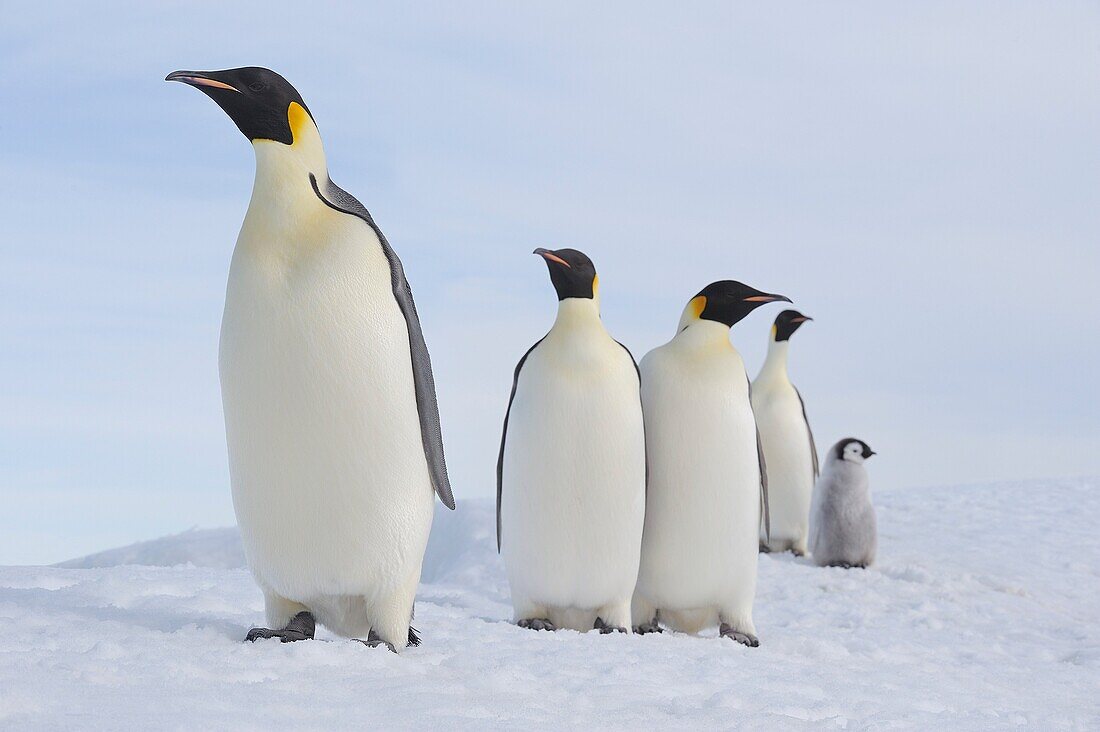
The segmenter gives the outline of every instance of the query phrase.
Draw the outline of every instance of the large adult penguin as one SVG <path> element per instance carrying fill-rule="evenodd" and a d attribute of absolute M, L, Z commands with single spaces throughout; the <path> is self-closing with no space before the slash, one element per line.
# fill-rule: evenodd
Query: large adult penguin
<path fill-rule="evenodd" d="M 760 545 L 763 551 L 791 551 L 800 557 L 807 552 L 809 514 L 814 482 L 819 472 L 817 452 L 801 395 L 789 379 L 787 366 L 790 337 L 804 323 L 812 319 L 795 310 L 785 310 L 778 315 L 772 328 L 767 357 L 757 377 L 752 383 L 752 405 L 756 418 L 767 467 L 769 493 L 770 537 L 761 524 Z"/>
<path fill-rule="evenodd" d="M 730 328 L 761 305 L 789 298 L 760 291 L 739 282 L 726 280 L 710 284 L 686 304 L 675 338 L 645 355 L 640 366 L 649 476 L 640 570 L 632 618 L 638 632 L 659 631 L 658 621 L 676 630 L 693 633 L 718 624 L 720 635 L 750 646 L 758 645 L 752 614 L 757 571 L 758 529 L 767 501 L 766 474 L 750 400 L 750 385 L 741 357 L 730 342 Z"/>
<path fill-rule="evenodd" d="M 211 72 L 175 71 L 165 79 L 192 85 L 214 100 L 252 143 L 258 164 L 252 196 L 232 258 L 221 332 L 220 369 L 234 505 L 249 565 L 265 597 L 267 628 L 252 628 L 246 639 L 278 637 L 285 642 L 313 637 L 315 620 L 338 634 L 396 650 L 419 641 L 409 624 L 433 512 L 434 492 L 447 507 L 455 508 L 444 457 L 431 363 L 402 263 L 364 206 L 330 180 L 319 131 L 301 95 L 282 77 L 269 69 L 249 67 Z"/>
<path fill-rule="evenodd" d="M 645 441 L 637 367 L 629 351 L 609 335 L 600 318 L 598 280 L 592 261 L 582 252 L 572 249 L 550 250 L 539 248 L 534 253 L 544 258 L 559 301 L 556 320 L 547 335 L 530 348 L 516 367 L 497 466 L 497 538 L 509 578 L 515 620 L 520 626 L 538 630 L 571 629 L 627 632 L 631 624 L 631 599 L 637 576 L 645 506 Z"/>

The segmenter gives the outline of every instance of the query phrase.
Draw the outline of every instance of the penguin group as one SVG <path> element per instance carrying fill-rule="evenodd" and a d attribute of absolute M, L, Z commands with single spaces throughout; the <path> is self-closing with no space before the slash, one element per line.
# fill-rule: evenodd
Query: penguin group
<path fill-rule="evenodd" d="M 789 309 L 774 319 L 766 361 L 754 381 L 730 339 L 731 328 L 761 306 L 791 300 L 733 280 L 713 281 L 686 302 L 673 338 L 636 361 L 628 348 L 613 338 L 600 319 L 600 281 L 591 258 L 576 249 L 537 249 L 559 301 L 553 327 L 518 360 L 505 413 L 496 469 L 496 539 L 509 581 L 516 625 L 533 630 L 569 629 L 610 633 L 718 630 L 718 635 L 751 647 L 759 644 L 752 615 L 759 551 L 790 551 L 826 566 L 865 567 L 875 559 L 875 519 L 863 462 L 874 453 L 863 441 L 848 437 L 831 448 L 821 471 L 804 403 L 786 373 L 790 337 L 811 318 Z M 218 71 L 175 71 L 166 78 L 198 88 L 221 107 L 253 145 L 257 161 L 253 192 L 230 264 L 219 358 L 233 500 L 249 567 L 265 599 L 266 626 L 248 630 L 246 641 L 272 637 L 284 642 L 313 639 L 318 622 L 338 635 L 397 652 L 421 639 L 410 623 L 436 498 L 455 509 L 444 454 L 432 367 L 413 296 L 400 259 L 364 205 L 331 181 L 317 124 L 298 91 L 268 68 L 248 67 Z"/>

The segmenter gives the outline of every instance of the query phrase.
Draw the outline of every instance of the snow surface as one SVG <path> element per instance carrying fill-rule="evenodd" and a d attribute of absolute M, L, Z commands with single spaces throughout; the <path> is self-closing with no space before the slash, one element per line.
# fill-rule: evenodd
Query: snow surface
<path fill-rule="evenodd" d="M 438 512 L 416 611 L 424 644 L 399 656 L 321 634 L 331 642 L 240 642 L 247 628 L 262 621 L 262 597 L 241 565 L 240 543 L 232 529 L 193 531 L 76 560 L 65 567 L 0 567 L 0 727 L 7 729 L 232 729 L 491 728 L 980 729 L 1097 729 L 1100 720 L 1100 479 L 889 491 L 879 494 L 880 562 L 869 570 L 818 569 L 789 555 L 761 557 L 755 617 L 762 645 L 754 650 L 714 637 L 538 633 L 511 626 L 507 586 L 495 549 L 491 503 L 460 501 L 458 513 Z"/>

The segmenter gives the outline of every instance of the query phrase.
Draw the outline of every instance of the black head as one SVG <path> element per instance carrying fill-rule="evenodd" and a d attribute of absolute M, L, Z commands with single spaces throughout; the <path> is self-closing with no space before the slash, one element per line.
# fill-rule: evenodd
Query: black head
<path fill-rule="evenodd" d="M 783 341 L 787 341 L 796 330 L 805 322 L 813 319 L 798 312 L 792 309 L 788 309 L 781 312 L 777 317 L 774 324 L 775 328 L 774 336 L 774 340 L 778 342 Z"/>
<path fill-rule="evenodd" d="M 722 280 L 707 285 L 690 303 L 698 319 L 719 322 L 731 327 L 761 305 L 777 301 L 791 302 L 786 296 L 766 293 L 739 282 L 730 280 Z"/>
<path fill-rule="evenodd" d="M 556 250 L 537 248 L 533 253 L 542 257 L 546 262 L 552 282 L 557 293 L 559 301 L 569 298 L 593 299 L 598 289 L 598 280 L 594 266 L 588 256 L 577 250 L 568 248 Z"/>
<path fill-rule="evenodd" d="M 289 145 L 294 143 L 295 118 L 310 114 L 300 94 L 279 74 L 263 67 L 245 67 L 219 71 L 176 71 L 166 76 L 166 81 L 179 81 L 194 86 L 211 98 L 228 114 L 245 136 L 251 140 L 271 140 Z M 292 108 L 294 104 L 300 106 L 300 111 Z"/>
<path fill-rule="evenodd" d="M 835 444 L 833 448 L 834 455 L 837 460 L 846 460 L 852 462 L 861 463 L 866 459 L 876 454 L 865 442 L 856 438 L 844 438 Z"/>

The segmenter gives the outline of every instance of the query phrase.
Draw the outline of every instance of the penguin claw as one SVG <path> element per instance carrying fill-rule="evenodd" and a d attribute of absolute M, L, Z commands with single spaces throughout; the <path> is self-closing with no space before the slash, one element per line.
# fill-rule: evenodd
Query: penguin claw
<path fill-rule="evenodd" d="M 314 639 L 315 632 L 315 621 L 311 613 L 304 611 L 293 617 L 284 628 L 276 630 L 259 627 L 251 628 L 246 635 L 245 642 L 252 642 L 261 639 L 279 638 L 283 643 Z"/>
<path fill-rule="evenodd" d="M 720 627 L 720 637 L 728 638 L 749 647 L 759 647 L 759 639 L 754 635 L 737 631 L 727 624 L 722 623 Z"/>
<path fill-rule="evenodd" d="M 356 638 L 352 639 L 369 647 L 377 647 L 384 646 L 396 654 L 397 651 L 394 645 L 386 641 L 376 634 L 374 630 L 371 630 L 366 640 Z M 421 644 L 421 640 L 416 629 L 410 626 L 408 633 L 408 637 L 406 647 L 417 647 Z"/>
<path fill-rule="evenodd" d="M 523 619 L 517 622 L 518 627 L 539 631 L 556 631 L 557 629 L 555 625 L 548 619 Z"/>
<path fill-rule="evenodd" d="M 383 639 L 375 633 L 375 631 L 371 630 L 366 640 L 356 638 L 351 640 L 361 643 L 366 646 L 371 648 L 384 647 L 394 653 L 397 653 L 395 646 L 391 643 Z"/>
<path fill-rule="evenodd" d="M 244 641 L 251 642 L 261 639 L 279 638 L 282 643 L 301 641 L 304 640 L 311 640 L 313 636 L 307 635 L 299 631 L 287 630 L 288 629 L 276 630 L 260 627 L 256 627 L 249 630 Z"/>
<path fill-rule="evenodd" d="M 660 634 L 664 632 L 664 630 L 655 619 L 646 623 L 634 627 L 633 630 L 635 634 L 648 634 L 655 633 Z"/>
<path fill-rule="evenodd" d="M 865 569 L 867 565 L 863 564 L 855 564 L 847 562 L 842 561 L 838 562 L 834 562 L 826 566 L 836 567 L 844 569 Z"/>
<path fill-rule="evenodd" d="M 601 617 L 597 617 L 594 624 L 593 629 L 598 630 L 601 634 L 620 633 L 630 633 L 627 628 L 620 626 L 613 626 L 606 623 Z"/>
<path fill-rule="evenodd" d="M 383 647 L 394 653 L 398 653 L 393 644 L 390 643 L 379 638 L 369 638 L 366 640 L 355 638 L 357 639 L 351 639 L 370 648 Z"/>

